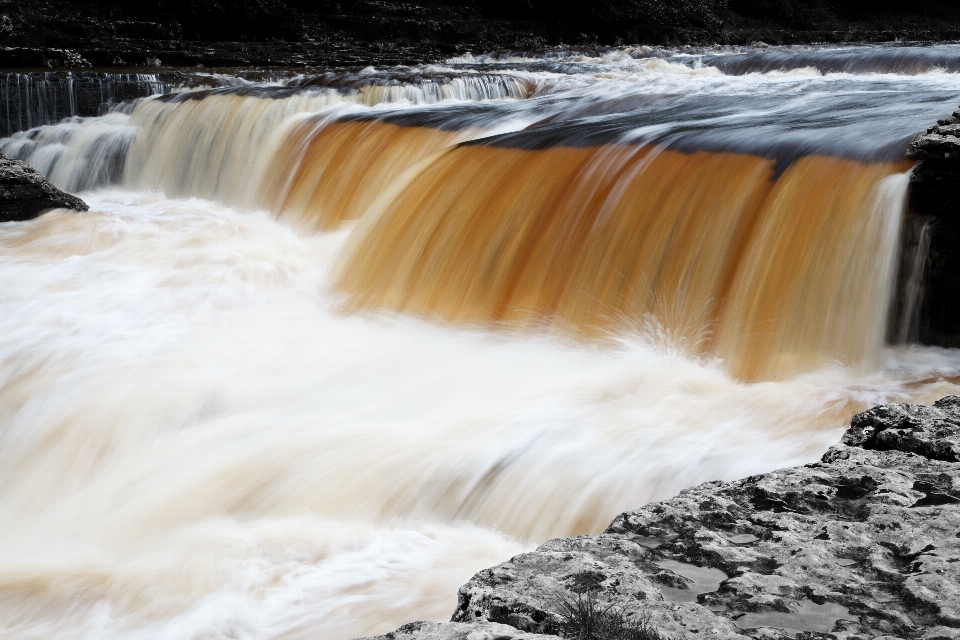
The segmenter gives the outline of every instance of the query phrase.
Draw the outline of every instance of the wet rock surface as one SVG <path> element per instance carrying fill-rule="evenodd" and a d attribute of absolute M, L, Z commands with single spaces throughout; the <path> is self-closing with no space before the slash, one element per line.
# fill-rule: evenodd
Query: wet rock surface
<path fill-rule="evenodd" d="M 950 115 L 939 120 L 936 125 L 929 128 L 926 133 L 917 138 L 911 145 L 908 155 L 911 159 L 922 160 L 933 160 L 960 159 L 960 108 Z"/>
<path fill-rule="evenodd" d="M 21 161 L 11 159 L 0 153 L 0 222 L 4 222 L 33 219 L 49 209 L 64 208 L 85 211 L 90 207 L 80 199 L 58 189 L 48 182 L 40 172 Z"/>
<path fill-rule="evenodd" d="M 629 616 L 648 617 L 654 629 L 669 638 L 960 638 L 960 397 L 947 397 L 930 406 L 899 404 L 878 406 L 854 417 L 840 444 L 830 449 L 819 462 L 729 482 L 710 482 L 682 492 L 678 496 L 618 516 L 603 534 L 551 540 L 537 549 L 479 573 L 461 588 L 453 622 L 484 628 L 493 621 L 525 632 L 558 635 L 562 627 L 559 603 L 577 598 L 595 598 L 600 608 L 613 605 Z M 465 628 L 441 625 L 426 631 L 398 631 L 389 638 L 447 638 Z"/>

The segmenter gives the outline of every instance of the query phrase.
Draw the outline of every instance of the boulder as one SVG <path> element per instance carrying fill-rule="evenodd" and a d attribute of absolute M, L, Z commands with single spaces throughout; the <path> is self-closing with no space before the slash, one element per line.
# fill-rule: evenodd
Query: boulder
<path fill-rule="evenodd" d="M 510 629 L 532 634 L 578 636 L 570 612 L 588 610 L 598 617 L 613 613 L 622 621 L 638 620 L 653 633 L 592 635 L 601 640 L 619 638 L 895 638 L 960 639 L 960 397 L 950 396 L 930 406 L 903 404 L 881 405 L 855 416 L 841 443 L 827 451 L 819 462 L 727 482 L 711 482 L 683 491 L 677 496 L 618 516 L 603 534 L 551 540 L 536 549 L 478 573 L 460 589 L 454 624 L 416 623 L 381 638 L 474 638 L 500 638 L 523 638 Z"/>
<path fill-rule="evenodd" d="M 31 219 L 50 209 L 63 208 L 85 211 L 89 209 L 88 205 L 80 199 L 56 188 L 38 171 L 20 160 L 11 159 L 0 153 L 0 222 L 27 220 Z"/>

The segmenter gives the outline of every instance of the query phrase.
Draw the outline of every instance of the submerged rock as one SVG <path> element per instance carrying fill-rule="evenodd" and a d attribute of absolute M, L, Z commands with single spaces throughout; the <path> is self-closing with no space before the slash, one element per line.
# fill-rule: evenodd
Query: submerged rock
<path fill-rule="evenodd" d="M 40 172 L 21 161 L 12 159 L 0 153 L 0 222 L 27 220 L 31 219 L 50 209 L 63 208 L 85 211 L 89 209 L 88 205 L 80 199 L 58 189 L 48 182 Z"/>
<path fill-rule="evenodd" d="M 612 606 L 627 618 L 644 618 L 663 638 L 685 638 L 960 638 L 960 397 L 947 397 L 930 406 L 899 404 L 879 406 L 855 416 L 840 444 L 828 450 L 820 462 L 728 482 L 710 482 L 682 492 L 678 496 L 618 516 L 603 534 L 551 540 L 535 550 L 476 574 L 459 592 L 459 604 L 452 621 L 482 627 L 494 621 L 528 633 L 561 634 L 569 626 L 564 603 L 594 601 L 598 611 Z M 426 635 L 408 637 L 447 638 L 442 624 Z"/>

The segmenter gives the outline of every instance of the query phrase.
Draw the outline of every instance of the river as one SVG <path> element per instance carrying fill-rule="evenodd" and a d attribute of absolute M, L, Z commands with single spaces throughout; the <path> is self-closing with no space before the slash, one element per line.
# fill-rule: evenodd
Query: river
<path fill-rule="evenodd" d="M 7 639 L 351 638 L 389 631 L 410 620 L 450 618 L 459 587 L 475 572 L 554 537 L 601 531 L 615 515 L 704 481 L 730 479 L 815 460 L 838 439 L 853 413 L 881 402 L 927 402 L 960 391 L 960 351 L 894 340 L 896 282 L 910 164 L 902 160 L 908 141 L 960 104 L 960 45 L 678 50 L 632 48 L 582 54 L 470 56 L 421 67 L 279 74 L 128 102 L 100 117 L 70 119 L 0 139 L 1 151 L 26 160 L 90 204 L 90 212 L 53 211 L 32 221 L 0 224 L 0 630 Z"/>

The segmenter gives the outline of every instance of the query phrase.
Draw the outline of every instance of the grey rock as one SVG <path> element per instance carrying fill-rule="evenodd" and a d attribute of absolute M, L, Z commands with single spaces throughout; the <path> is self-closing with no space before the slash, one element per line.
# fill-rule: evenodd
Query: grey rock
<path fill-rule="evenodd" d="M 934 131 L 923 135 L 913 142 L 907 154 L 907 158 L 920 160 L 931 159 L 948 159 L 960 157 L 960 139 L 952 132 L 944 134 L 939 131 Z"/>
<path fill-rule="evenodd" d="M 843 444 L 871 450 L 887 451 L 894 450 L 914 453 L 930 459 L 952 462 L 960 462 L 960 440 L 956 415 L 960 412 L 960 401 L 953 397 L 947 397 L 935 403 L 933 407 L 902 405 L 881 405 L 855 416 L 842 440 Z"/>
<path fill-rule="evenodd" d="M 936 125 L 928 129 L 926 133 L 918 137 L 911 145 L 907 152 L 907 157 L 916 160 L 931 160 L 960 158 L 960 109 L 949 116 L 938 120 Z"/>
<path fill-rule="evenodd" d="M 89 209 L 88 205 L 80 199 L 56 188 L 38 171 L 21 161 L 12 159 L 0 153 L 0 222 L 27 220 L 31 219 L 50 209 L 63 208 L 85 211 Z"/>
<path fill-rule="evenodd" d="M 421 622 L 410 623 L 388 634 L 362 639 L 363 640 L 556 640 L 556 636 L 548 636 L 526 633 L 508 625 L 486 622 L 471 624 L 457 623 Z"/>
<path fill-rule="evenodd" d="M 479 573 L 460 589 L 455 622 L 484 625 L 494 621 L 529 633 L 560 634 L 562 618 L 558 604 L 579 597 L 593 597 L 603 606 L 614 605 L 629 615 L 648 617 L 654 628 L 668 638 L 694 638 L 960 638 L 960 397 L 947 397 L 931 406 L 900 404 L 879 406 L 854 417 L 840 444 L 830 449 L 819 462 L 729 482 L 710 482 L 682 492 L 676 497 L 619 515 L 603 534 L 551 540 L 535 550 Z M 707 569 L 722 577 L 711 582 Z"/>

